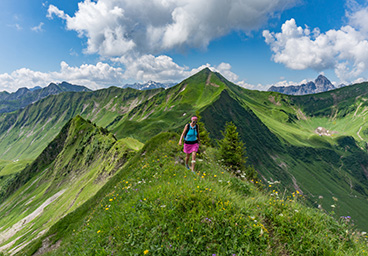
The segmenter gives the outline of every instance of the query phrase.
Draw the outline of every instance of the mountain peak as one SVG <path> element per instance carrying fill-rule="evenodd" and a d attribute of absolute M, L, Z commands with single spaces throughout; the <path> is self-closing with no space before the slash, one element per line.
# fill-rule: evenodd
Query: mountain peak
<path fill-rule="evenodd" d="M 316 84 L 331 84 L 331 83 L 328 78 L 321 74 L 316 78 L 315 83 Z"/>
<path fill-rule="evenodd" d="M 213 73 L 215 72 L 211 71 L 211 69 L 207 67 L 203 68 L 200 72 L 209 72 Z"/>
<path fill-rule="evenodd" d="M 316 88 L 317 92 L 321 92 L 328 91 L 336 88 L 334 86 L 324 75 L 319 75 L 315 81 L 314 83 L 315 83 Z"/>
<path fill-rule="evenodd" d="M 336 89 L 334 86 L 324 75 L 320 74 L 315 80 L 315 82 L 311 81 L 305 84 L 288 86 L 282 86 L 278 87 L 276 86 L 272 86 L 267 90 L 270 91 L 279 92 L 284 94 L 293 95 L 300 95 L 313 94 L 327 91 L 331 90 Z"/>

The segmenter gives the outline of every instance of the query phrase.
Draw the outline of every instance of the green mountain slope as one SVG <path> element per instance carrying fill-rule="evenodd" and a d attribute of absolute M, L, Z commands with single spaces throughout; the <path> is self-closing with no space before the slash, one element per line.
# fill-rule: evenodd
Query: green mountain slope
<path fill-rule="evenodd" d="M 115 121 L 110 124 L 107 128 L 115 133 L 118 138 L 122 137 L 131 136 L 141 141 L 145 141 L 163 131 L 181 130 L 192 115 L 209 105 L 215 100 L 227 86 L 219 79 L 217 75 L 213 73 L 207 68 L 202 71 L 183 81 L 177 85 L 166 90 L 154 96 L 148 101 L 143 102 L 126 115 L 118 117 Z"/>
<path fill-rule="evenodd" d="M 21 88 L 14 93 L 0 92 L 0 113 L 5 113 L 15 111 L 19 109 L 23 108 L 30 104 L 42 99 L 50 95 L 55 95 L 64 92 L 69 91 L 71 92 L 90 91 L 89 89 L 83 86 L 79 86 L 70 84 L 66 82 L 63 82 L 59 84 L 51 83 L 47 87 L 34 90 L 30 90 L 26 88 Z"/>
<path fill-rule="evenodd" d="M 126 113 L 132 109 L 141 102 L 146 100 L 164 89 L 145 91 L 140 91 L 132 89 L 123 89 L 112 87 L 107 89 L 91 92 L 64 93 L 57 95 L 50 96 L 29 106 L 24 109 L 13 113 L 0 115 L 0 159 L 4 161 L 10 161 L 26 163 L 36 158 L 53 138 L 58 134 L 63 126 L 72 118 L 78 115 L 97 123 L 97 125 L 105 127 L 119 115 Z"/>
<path fill-rule="evenodd" d="M 191 116 L 198 112 L 203 118 L 204 123 L 212 139 L 220 139 L 222 130 L 226 121 L 234 121 L 247 148 L 248 163 L 255 166 L 264 182 L 280 181 L 283 187 L 291 191 L 297 190 L 305 196 L 310 204 L 316 206 L 320 205 L 330 211 L 332 205 L 336 204 L 334 197 L 339 200 L 339 208 L 333 210 L 342 216 L 350 215 L 364 229 L 368 229 L 368 221 L 364 216 L 368 209 L 368 157 L 366 147 L 368 135 L 365 119 L 368 112 L 366 104 L 367 84 L 359 84 L 320 94 L 296 97 L 272 92 L 261 92 L 244 89 L 231 83 L 219 74 L 205 69 L 175 86 L 165 90 L 142 91 L 113 88 L 87 93 L 69 93 L 49 97 L 18 112 L 0 116 L 0 182 L 8 178 L 7 174 L 16 173 L 19 168 L 35 158 L 56 135 L 68 120 L 78 114 L 93 121 L 112 132 L 118 139 L 131 137 L 143 142 L 164 131 L 172 131 L 180 133 Z"/>
<path fill-rule="evenodd" d="M 239 87 L 229 86 L 230 93 L 222 94 L 220 98 L 201 113 L 207 129 L 214 138 L 221 139 L 220 132 L 226 121 L 233 121 L 239 129 L 240 136 L 246 142 L 249 163 L 254 165 L 265 181 L 278 181 L 290 190 L 297 190 L 307 198 L 311 205 L 322 205 L 328 210 L 344 216 L 351 215 L 364 230 L 368 227 L 368 221 L 365 217 L 368 206 L 368 177 L 367 173 L 368 161 L 367 151 L 358 144 L 347 130 L 356 131 L 356 123 L 350 122 L 344 126 L 349 128 L 332 136 L 320 136 L 315 133 L 315 129 L 319 126 L 325 126 L 326 122 L 320 123 L 321 119 L 329 119 L 330 117 L 317 118 L 307 112 L 303 112 L 309 105 L 300 103 L 296 104 L 298 99 L 311 99 L 311 96 L 293 97 L 274 93 L 250 91 Z M 350 111 L 350 115 L 344 115 L 340 119 L 336 116 L 333 122 L 338 123 L 355 118 L 361 118 L 360 125 L 364 125 L 364 111 L 360 102 L 354 111 Z M 340 107 L 344 111 L 343 107 L 347 103 L 343 100 L 339 102 L 335 101 L 336 108 Z M 336 204 L 334 197 L 339 201 L 339 208 L 334 210 L 330 206 Z M 355 86 L 344 90 L 356 90 Z M 320 97 L 331 93 L 315 95 Z"/>
<path fill-rule="evenodd" d="M 331 217 L 316 209 L 308 208 L 299 203 L 297 197 L 302 198 L 296 193 L 287 195 L 276 192 L 275 188 L 270 188 L 270 192 L 261 192 L 250 181 L 243 181 L 231 175 L 208 156 L 199 161 L 199 172 L 194 174 L 184 168 L 182 164 L 178 163 L 181 153 L 177 145 L 179 135 L 174 133 L 162 133 L 153 138 L 92 198 L 58 222 L 46 233 L 18 253 L 18 255 L 96 255 L 367 255 L 367 237 L 352 230 L 347 220 L 336 221 Z"/>
<path fill-rule="evenodd" d="M 29 242 L 43 234 L 62 217 L 76 209 L 90 198 L 112 177 L 116 174 L 117 170 L 123 166 L 136 148 L 131 148 L 132 143 L 139 148 L 141 147 L 139 142 L 128 139 L 117 141 L 112 134 L 77 116 L 68 122 L 62 129 L 58 136 L 52 141 L 35 161 L 20 172 L 12 176 L 8 176 L 7 182 L 1 188 L 1 199 L 0 212 L 1 216 L 0 223 L 0 243 L 1 249 L 14 253 L 26 247 Z"/>

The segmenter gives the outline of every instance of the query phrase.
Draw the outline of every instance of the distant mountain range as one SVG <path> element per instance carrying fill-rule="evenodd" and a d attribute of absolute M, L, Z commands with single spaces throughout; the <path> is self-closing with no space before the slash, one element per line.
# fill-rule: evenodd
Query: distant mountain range
<path fill-rule="evenodd" d="M 331 90 L 345 86 L 346 85 L 341 85 L 337 87 L 334 86 L 325 76 L 321 75 L 319 75 L 315 81 L 311 81 L 305 84 L 298 85 L 294 86 L 272 86 L 267 90 L 269 91 L 278 92 L 289 95 L 300 95 L 313 94 L 327 91 Z"/>
<path fill-rule="evenodd" d="M 126 84 L 121 87 L 124 88 L 131 88 L 141 90 L 148 90 L 153 89 L 164 88 L 166 89 L 171 87 L 177 84 L 175 83 L 162 83 L 151 81 L 146 82 L 148 83 L 142 83 Z"/>
<path fill-rule="evenodd" d="M 57 84 L 51 82 L 46 88 L 37 87 L 29 89 L 25 87 L 23 88 L 19 88 L 16 92 L 12 93 L 6 92 L 7 91 L 0 92 L 0 113 L 5 113 L 14 111 L 25 107 L 30 104 L 52 95 L 55 95 L 64 92 L 81 92 L 92 91 L 86 87 L 82 86 L 75 85 L 65 82 Z"/>

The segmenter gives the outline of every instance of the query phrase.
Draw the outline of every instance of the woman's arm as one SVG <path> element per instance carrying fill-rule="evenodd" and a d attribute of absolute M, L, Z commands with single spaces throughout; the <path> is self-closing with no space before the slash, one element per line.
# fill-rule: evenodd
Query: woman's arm
<path fill-rule="evenodd" d="M 182 145 L 182 141 L 185 133 L 188 127 L 188 123 L 184 128 L 184 129 L 182 133 L 178 144 L 181 145 Z"/>

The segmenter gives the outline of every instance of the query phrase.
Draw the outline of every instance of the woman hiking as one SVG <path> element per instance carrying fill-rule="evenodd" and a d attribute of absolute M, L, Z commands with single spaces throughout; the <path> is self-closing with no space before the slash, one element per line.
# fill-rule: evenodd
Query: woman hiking
<path fill-rule="evenodd" d="M 185 165 L 188 170 L 190 169 L 188 164 L 190 156 L 192 154 L 191 169 L 193 173 L 196 161 L 196 153 L 198 152 L 200 140 L 199 133 L 199 129 L 197 124 L 198 118 L 194 115 L 191 119 L 191 123 L 186 125 L 181 136 L 179 141 L 179 145 L 182 145 L 182 141 L 184 137 L 184 153 L 186 153 L 185 164 Z"/>

